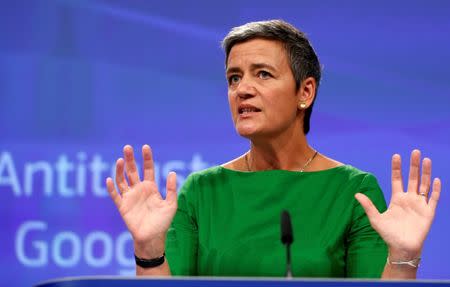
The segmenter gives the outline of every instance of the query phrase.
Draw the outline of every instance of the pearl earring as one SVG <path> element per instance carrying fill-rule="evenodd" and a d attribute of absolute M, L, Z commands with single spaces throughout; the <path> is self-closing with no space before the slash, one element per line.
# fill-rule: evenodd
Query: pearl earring
<path fill-rule="evenodd" d="M 305 102 L 299 102 L 298 106 L 300 110 L 301 109 L 305 109 L 307 106 Z"/>

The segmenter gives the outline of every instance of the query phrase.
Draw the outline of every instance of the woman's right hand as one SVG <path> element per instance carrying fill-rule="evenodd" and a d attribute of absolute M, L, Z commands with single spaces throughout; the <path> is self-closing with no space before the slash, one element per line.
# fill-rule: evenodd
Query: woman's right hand
<path fill-rule="evenodd" d="M 167 178 L 166 187 L 167 191 L 165 200 L 160 196 L 154 174 L 154 167 L 151 149 L 147 144 L 142 147 L 143 163 L 143 181 L 140 180 L 135 161 L 132 146 L 126 145 L 123 150 L 125 159 L 119 158 L 116 163 L 116 184 L 119 189 L 120 195 L 116 190 L 112 178 L 107 178 L 106 183 L 108 191 L 134 240 L 135 253 L 138 257 L 145 258 L 156 258 L 163 255 L 165 248 L 165 241 L 166 235 L 177 209 L 176 176 L 175 172 L 170 172 Z M 128 181 L 125 179 L 124 172 L 125 170 Z"/>

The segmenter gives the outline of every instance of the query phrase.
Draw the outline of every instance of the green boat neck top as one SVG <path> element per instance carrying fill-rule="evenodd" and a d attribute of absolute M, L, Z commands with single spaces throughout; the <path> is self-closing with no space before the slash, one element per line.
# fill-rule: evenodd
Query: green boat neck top
<path fill-rule="evenodd" d="M 373 202 L 380 212 L 387 210 L 383 194 L 374 176 L 348 165 L 343 165 L 330 169 L 312 172 L 300 172 L 281 170 L 271 170 L 252 172 L 235 171 L 219 166 L 213 167 L 190 175 L 181 189 L 178 198 L 178 209 L 167 235 L 166 246 L 166 254 L 172 275 L 233 276 L 284 276 L 286 271 L 286 250 L 280 239 L 280 216 L 283 209 L 290 212 L 294 239 L 291 249 L 292 274 L 296 277 L 351 277 L 374 278 L 380 277 L 387 258 L 387 247 L 379 235 L 373 230 L 363 209 L 353 196 L 358 192 L 366 194 Z"/>

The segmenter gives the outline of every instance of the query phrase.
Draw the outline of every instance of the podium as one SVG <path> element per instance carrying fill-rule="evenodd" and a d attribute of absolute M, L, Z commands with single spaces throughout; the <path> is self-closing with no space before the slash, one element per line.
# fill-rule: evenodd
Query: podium
<path fill-rule="evenodd" d="M 83 286 L 96 287 L 101 287 L 105 286 L 110 287 L 173 287 L 257 287 L 270 287 L 281 286 L 292 287 L 296 286 L 303 287 L 381 287 L 417 287 L 421 286 L 446 287 L 450 287 L 450 280 L 415 280 L 393 281 L 366 279 L 357 279 L 299 278 L 288 279 L 284 278 L 225 277 L 130 277 L 108 276 L 97 276 L 93 277 L 76 277 L 56 279 L 38 283 L 35 287 L 79 287 Z"/>

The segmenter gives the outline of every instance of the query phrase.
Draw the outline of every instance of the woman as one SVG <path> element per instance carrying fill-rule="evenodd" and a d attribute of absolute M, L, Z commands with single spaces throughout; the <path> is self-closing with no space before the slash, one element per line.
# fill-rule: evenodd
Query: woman
<path fill-rule="evenodd" d="M 395 154 L 392 159 L 392 198 L 387 210 L 381 190 L 372 175 L 329 158 L 316 151 L 308 144 L 306 136 L 309 130 L 309 120 L 320 80 L 320 65 L 317 57 L 305 35 L 286 22 L 274 20 L 251 23 L 235 28 L 224 38 L 223 45 L 226 55 L 226 73 L 228 81 L 228 98 L 235 128 L 240 135 L 250 140 L 251 149 L 242 156 L 222 165 L 191 175 L 182 188 L 177 199 L 175 173 L 169 173 L 167 180 L 167 198 L 162 200 L 154 180 L 152 153 L 148 145 L 142 147 L 144 179 L 139 179 L 132 148 L 125 145 L 124 158 L 117 161 L 116 182 L 121 195 L 115 190 L 112 178 L 107 179 L 108 190 L 133 237 L 138 275 L 221 275 L 244 276 L 283 276 L 285 272 L 284 249 L 279 240 L 279 216 L 282 209 L 291 212 L 295 240 L 292 246 L 293 276 L 415 278 L 423 244 L 432 222 L 440 192 L 440 180 L 433 180 L 433 191 L 430 197 L 431 171 L 431 160 L 426 158 L 422 161 L 422 174 L 420 179 L 420 151 L 412 151 L 407 192 L 403 190 L 400 156 Z M 125 169 L 128 181 L 124 177 Z"/>

